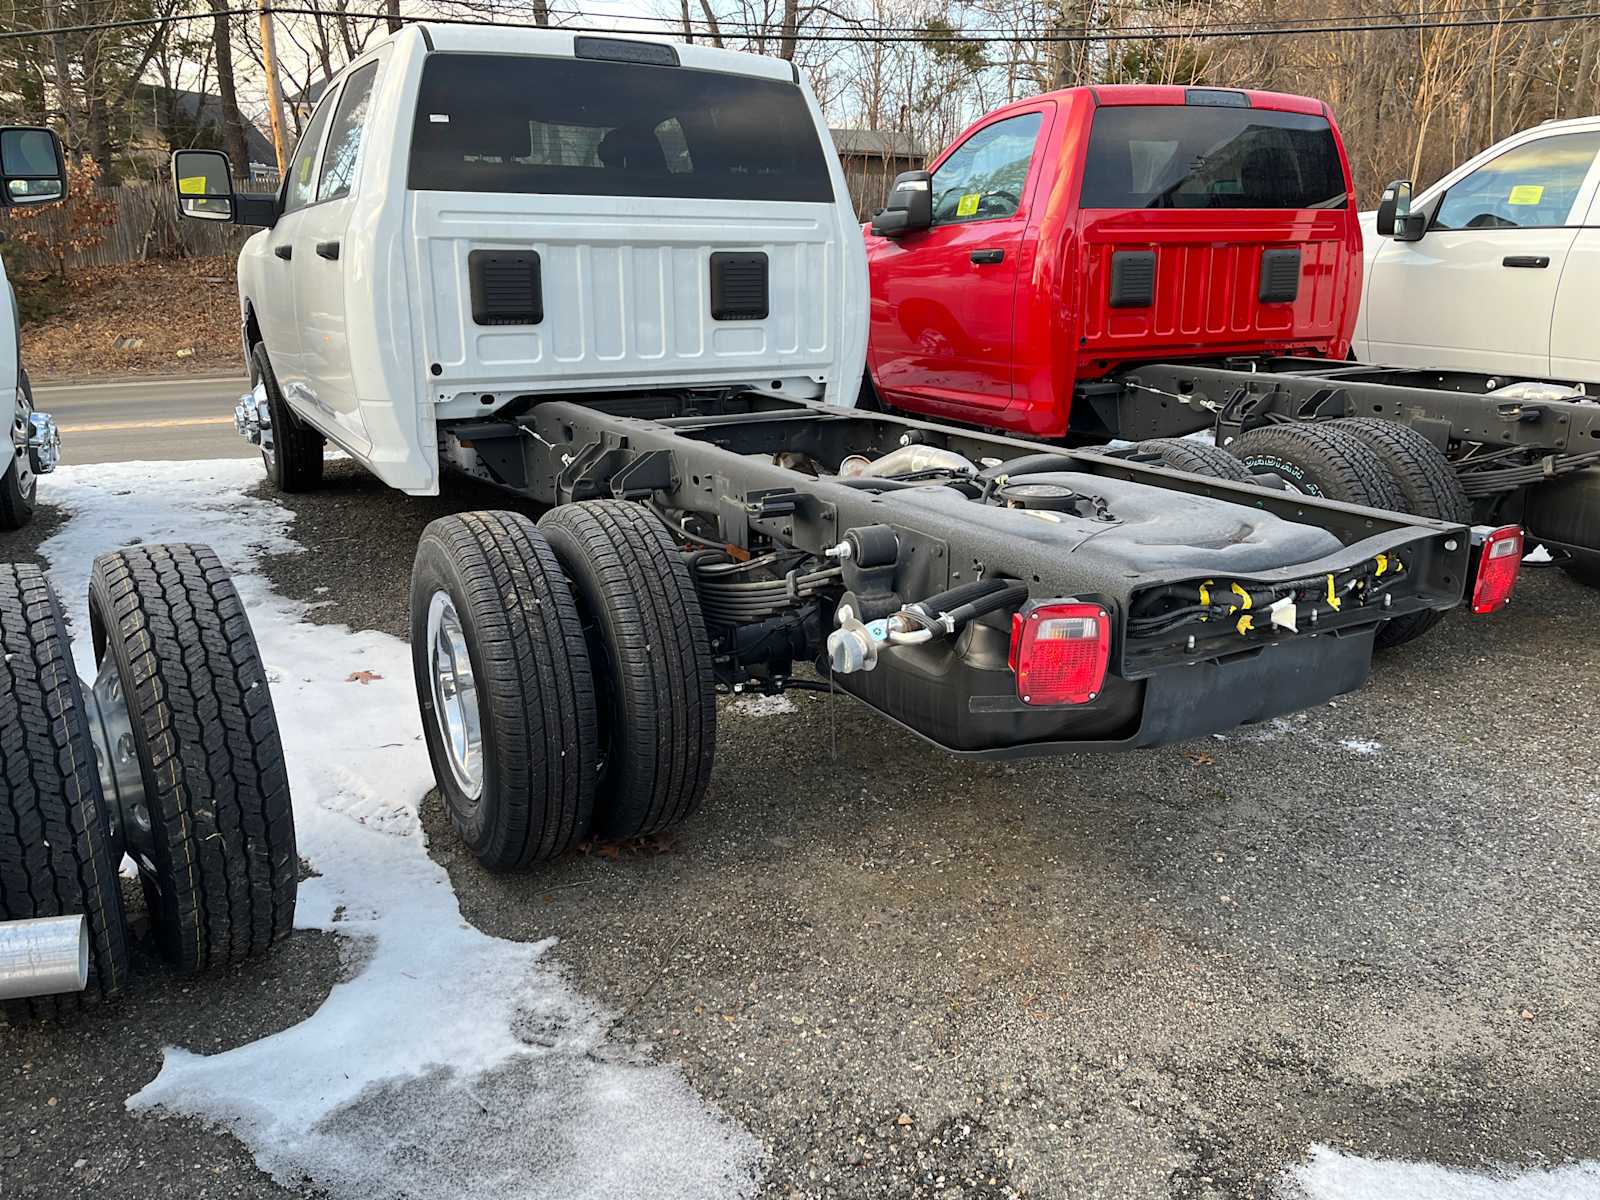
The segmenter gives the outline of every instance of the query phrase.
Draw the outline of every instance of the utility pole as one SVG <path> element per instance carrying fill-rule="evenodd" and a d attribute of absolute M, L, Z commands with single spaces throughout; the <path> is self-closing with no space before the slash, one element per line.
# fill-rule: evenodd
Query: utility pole
<path fill-rule="evenodd" d="M 285 136 L 286 132 L 282 96 L 278 73 L 273 24 L 270 9 L 266 0 L 258 0 L 259 26 L 267 88 L 269 117 L 280 177 L 284 176 L 288 170 Z"/>

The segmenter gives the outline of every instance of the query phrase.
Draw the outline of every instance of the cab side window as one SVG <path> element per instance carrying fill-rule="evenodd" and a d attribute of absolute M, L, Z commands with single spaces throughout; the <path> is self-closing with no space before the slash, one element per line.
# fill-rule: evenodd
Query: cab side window
<path fill-rule="evenodd" d="M 349 193 L 353 185 L 374 83 L 379 64 L 375 60 L 351 74 L 346 82 L 333 117 L 326 150 L 323 155 L 317 191 L 318 202 L 343 197 Z"/>
<path fill-rule="evenodd" d="M 1432 228 L 1448 230 L 1563 227 L 1575 221 L 1571 211 L 1600 146 L 1600 133 L 1583 133 L 1548 137 L 1508 150 L 1457 182 L 1443 197 L 1432 221 Z"/>
<path fill-rule="evenodd" d="M 314 168 L 324 129 L 327 124 L 332 105 L 333 94 L 329 93 L 318 107 L 304 131 L 291 158 L 283 208 L 285 215 L 311 202 L 315 192 Z"/>
<path fill-rule="evenodd" d="M 933 174 L 933 222 L 937 225 L 990 219 L 1014 215 L 1018 211 L 1029 167 L 1042 123 L 1042 112 L 1033 112 L 1006 119 L 979 129 L 957 148 Z"/>

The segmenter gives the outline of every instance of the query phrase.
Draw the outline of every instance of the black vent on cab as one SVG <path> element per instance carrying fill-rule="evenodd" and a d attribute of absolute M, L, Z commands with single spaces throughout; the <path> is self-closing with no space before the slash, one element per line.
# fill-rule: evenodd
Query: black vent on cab
<path fill-rule="evenodd" d="M 1116 251 L 1112 256 L 1109 305 L 1114 308 L 1148 306 L 1153 304 L 1156 267 L 1156 255 L 1154 251 Z"/>
<path fill-rule="evenodd" d="M 1301 255 L 1300 248 L 1274 248 L 1263 251 L 1261 263 L 1258 298 L 1261 303 L 1277 303 L 1292 302 L 1297 298 L 1300 275 Z"/>
<path fill-rule="evenodd" d="M 532 251 L 518 252 L 477 250 L 469 253 L 469 272 L 473 321 L 479 325 L 536 325 L 542 322 L 543 314 L 541 267 L 539 255 Z"/>
<path fill-rule="evenodd" d="M 763 320 L 769 316 L 768 258 L 764 252 L 714 252 L 710 259 L 711 283 L 711 314 L 714 320 Z"/>

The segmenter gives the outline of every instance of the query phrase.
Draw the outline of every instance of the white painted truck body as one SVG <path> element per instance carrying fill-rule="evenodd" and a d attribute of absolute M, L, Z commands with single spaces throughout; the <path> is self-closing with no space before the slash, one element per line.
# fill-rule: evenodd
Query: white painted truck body
<path fill-rule="evenodd" d="M 1419 241 L 1400 242 L 1376 234 L 1374 212 L 1361 214 L 1365 254 L 1363 299 L 1353 344 L 1355 356 L 1365 362 L 1600 385 L 1600 338 L 1595 335 L 1595 314 L 1600 311 L 1600 116 L 1544 123 L 1495 144 L 1415 196 L 1411 210 L 1428 214 L 1429 228 Z"/>
<path fill-rule="evenodd" d="M 16 418 L 17 392 L 20 368 L 20 325 L 14 292 L 7 277 L 3 261 L 0 261 L 0 419 L 0 430 L 10 431 Z"/>
<path fill-rule="evenodd" d="M 467 100 L 430 96 L 430 112 L 419 112 L 426 62 L 438 55 L 512 56 L 552 72 L 583 71 L 574 35 L 557 31 L 412 25 L 370 49 L 339 73 L 320 99 L 319 112 L 337 114 L 341 90 L 361 71 L 375 65 L 349 191 L 282 211 L 297 174 L 322 189 L 330 147 L 314 145 L 339 118 L 312 115 L 306 144 L 293 155 L 276 225 L 248 239 L 237 269 L 246 340 L 262 339 L 286 400 L 295 413 L 391 486 L 412 494 L 435 494 L 449 425 L 550 398 L 636 390 L 737 388 L 852 405 L 864 368 L 868 288 L 862 239 L 816 97 L 788 62 L 694 45 L 673 46 L 679 66 L 627 65 L 659 90 L 733 76 L 796 90 L 821 151 L 826 192 L 816 201 L 414 188 L 413 142 L 419 122 L 448 127 L 500 119 Z M 473 310 L 468 258 L 476 251 L 536 253 L 542 277 L 543 315 L 536 323 L 478 323 Z M 711 305 L 711 256 L 718 252 L 760 252 L 768 263 L 768 312 L 759 319 L 716 319 Z M 528 159 L 498 150 L 464 160 L 514 171 Z M 580 168 L 599 178 L 598 161 Z"/>

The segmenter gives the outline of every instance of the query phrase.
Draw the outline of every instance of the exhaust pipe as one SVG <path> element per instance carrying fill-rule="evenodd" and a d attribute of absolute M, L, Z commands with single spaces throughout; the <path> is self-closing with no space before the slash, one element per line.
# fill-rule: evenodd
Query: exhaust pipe
<path fill-rule="evenodd" d="M 87 986 L 89 962 L 89 941 L 86 918 L 81 914 L 0 922 L 0 1001 L 80 991 Z"/>

